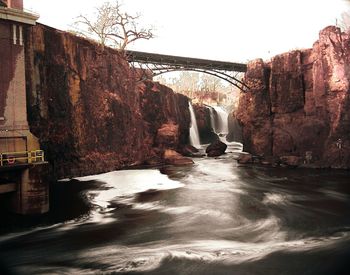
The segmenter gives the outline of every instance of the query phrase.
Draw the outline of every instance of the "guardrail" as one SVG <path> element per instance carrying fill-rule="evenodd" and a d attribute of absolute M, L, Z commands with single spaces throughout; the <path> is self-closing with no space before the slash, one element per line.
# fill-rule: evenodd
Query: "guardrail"
<path fill-rule="evenodd" d="M 36 151 L 31 151 L 11 152 L 4 152 L 0 153 L 0 166 L 7 166 L 19 164 L 26 164 L 26 163 L 30 164 L 31 163 L 44 162 L 44 151 L 42 150 L 34 150 Z"/>

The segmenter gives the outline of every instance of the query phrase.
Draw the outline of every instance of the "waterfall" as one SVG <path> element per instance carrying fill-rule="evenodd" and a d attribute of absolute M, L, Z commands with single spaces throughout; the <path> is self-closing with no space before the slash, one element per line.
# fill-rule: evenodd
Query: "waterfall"
<path fill-rule="evenodd" d="M 228 114 L 223 108 L 219 106 L 212 107 L 214 110 L 211 111 L 211 114 L 213 114 L 213 118 L 211 118 L 211 121 L 215 123 L 212 126 L 215 132 L 219 135 L 227 135 L 229 131 L 228 128 Z M 215 110 L 216 115 L 215 117 L 214 111 Z"/>
<path fill-rule="evenodd" d="M 214 132 L 216 133 L 216 127 L 215 118 L 214 109 L 210 106 L 208 106 L 210 113 L 210 118 L 211 126 Z"/>
<path fill-rule="evenodd" d="M 243 145 L 241 142 L 242 139 L 241 134 L 241 130 L 237 121 L 234 121 L 236 127 L 229 128 L 229 114 L 225 110 L 225 109 L 219 106 L 209 106 L 210 114 L 210 120 L 212 128 L 219 137 L 220 141 L 224 142 L 232 153 L 236 154 L 236 158 L 239 152 L 243 152 Z M 230 141 L 227 139 L 229 135 L 233 136 L 233 142 L 232 140 L 232 136 Z M 231 120 L 231 126 L 233 123 Z"/>
<path fill-rule="evenodd" d="M 190 141 L 191 145 L 197 148 L 200 147 L 200 142 L 199 135 L 196 118 L 195 115 L 191 102 L 189 102 L 189 109 L 191 117 L 190 137 Z"/>

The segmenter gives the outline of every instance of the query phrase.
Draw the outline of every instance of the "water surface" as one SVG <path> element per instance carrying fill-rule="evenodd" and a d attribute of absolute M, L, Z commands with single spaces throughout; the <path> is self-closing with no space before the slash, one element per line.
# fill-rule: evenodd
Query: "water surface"
<path fill-rule="evenodd" d="M 16 274 L 311 274 L 348 274 L 350 250 L 350 197 L 349 172 L 343 171 L 290 169 L 244 166 L 239 166 L 232 158 L 233 154 L 229 153 L 219 158 L 197 158 L 193 166 L 181 167 L 166 166 L 159 169 L 118 171 L 57 183 L 53 188 L 51 213 L 43 217 L 27 220 L 9 217 L 3 223 L 0 238 L 0 257 L 4 271 Z"/>

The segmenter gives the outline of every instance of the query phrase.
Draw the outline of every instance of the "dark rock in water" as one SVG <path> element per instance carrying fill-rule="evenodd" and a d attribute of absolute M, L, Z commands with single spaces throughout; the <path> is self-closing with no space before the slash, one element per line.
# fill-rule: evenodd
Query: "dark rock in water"
<path fill-rule="evenodd" d="M 198 149 L 191 145 L 186 145 L 177 151 L 184 156 L 189 157 L 202 157 L 206 155 L 202 153 L 198 150 Z"/>
<path fill-rule="evenodd" d="M 209 157 L 214 157 L 219 156 L 225 153 L 225 151 L 227 147 L 227 145 L 219 140 L 217 140 L 213 142 L 206 148 L 206 152 Z"/>
<path fill-rule="evenodd" d="M 193 163 L 192 159 L 183 156 L 174 150 L 168 149 L 164 152 L 163 158 L 166 164 L 179 165 L 184 165 L 193 164 Z"/>
<path fill-rule="evenodd" d="M 251 154 L 247 153 L 241 153 L 238 158 L 238 160 L 237 158 L 238 163 L 242 164 L 253 163 L 253 156 Z"/>
<path fill-rule="evenodd" d="M 199 152 L 199 150 L 195 147 L 191 145 L 186 145 L 182 148 L 185 153 L 187 151 L 194 154 Z"/>
<path fill-rule="evenodd" d="M 276 167 L 279 166 L 281 161 L 280 160 L 278 157 L 268 156 L 263 156 L 260 161 L 260 164 L 268 166 Z"/>
<path fill-rule="evenodd" d="M 301 163 L 302 165 L 302 159 L 300 157 L 294 156 L 284 156 L 280 157 L 281 164 L 284 165 L 291 167 L 296 167 L 300 165 Z"/>

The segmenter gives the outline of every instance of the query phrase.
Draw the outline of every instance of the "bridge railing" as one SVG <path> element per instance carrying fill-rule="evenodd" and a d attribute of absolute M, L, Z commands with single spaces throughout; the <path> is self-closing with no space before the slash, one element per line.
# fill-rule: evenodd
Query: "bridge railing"
<path fill-rule="evenodd" d="M 33 150 L 35 151 L 30 151 L 10 152 L 1 152 L 0 155 L 0 167 L 5 166 L 9 166 L 11 165 L 31 163 L 44 162 L 44 151 L 42 150 Z"/>

